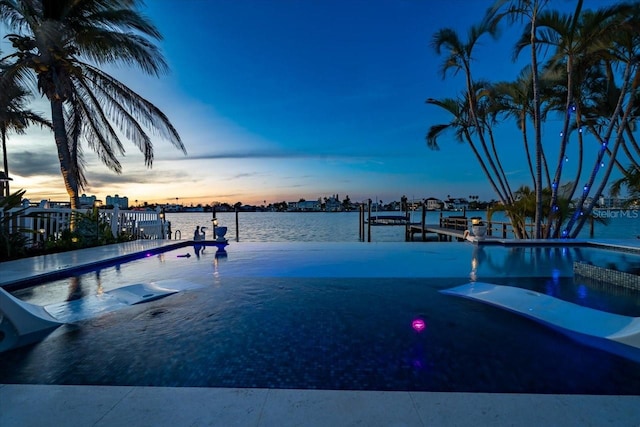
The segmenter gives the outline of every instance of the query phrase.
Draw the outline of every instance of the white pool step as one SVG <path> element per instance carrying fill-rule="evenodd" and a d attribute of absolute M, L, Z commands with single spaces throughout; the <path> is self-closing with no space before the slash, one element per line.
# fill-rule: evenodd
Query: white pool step
<path fill-rule="evenodd" d="M 585 344 L 609 351 L 640 362 L 640 317 L 633 317 L 610 313 L 582 306 L 531 290 L 514 287 L 481 282 L 472 282 L 460 286 L 440 291 L 444 294 L 458 296 L 478 301 L 519 314 L 555 329 Z"/>
<path fill-rule="evenodd" d="M 115 289 L 98 295 L 93 295 L 78 299 L 44 306 L 40 306 L 28 303 L 16 298 L 0 287 L 0 352 L 33 343 L 43 339 L 56 329 L 64 324 L 84 320 L 129 306 L 155 300 L 184 290 L 196 288 L 203 285 L 177 279 L 147 283 L 134 284 Z"/>

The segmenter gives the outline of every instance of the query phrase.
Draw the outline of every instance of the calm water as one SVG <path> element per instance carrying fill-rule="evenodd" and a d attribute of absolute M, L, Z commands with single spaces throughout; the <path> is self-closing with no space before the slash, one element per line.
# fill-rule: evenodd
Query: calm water
<path fill-rule="evenodd" d="M 239 240 L 249 242 L 318 241 L 331 242 L 355 242 L 359 240 L 359 212 L 340 212 L 336 213 L 316 212 L 301 213 L 291 212 L 278 213 L 270 212 L 239 212 L 238 217 Z M 599 215 L 609 217 L 610 221 L 608 225 L 596 223 L 594 227 L 594 238 L 635 238 L 640 235 L 640 215 L 633 210 L 604 212 Z M 179 230 L 182 239 L 191 239 L 196 226 L 206 226 L 207 239 L 212 235 L 211 213 L 166 213 L 167 220 L 171 222 L 173 232 Z M 404 241 L 404 226 L 378 226 L 371 228 L 372 242 L 397 242 Z M 219 212 L 217 215 L 219 226 L 228 226 L 227 237 L 231 242 L 236 240 L 236 213 Z M 425 222 L 429 224 L 438 224 L 440 212 L 429 211 Z M 468 211 L 466 217 L 478 216 L 486 219 L 486 211 Z M 412 222 L 421 222 L 421 212 L 412 212 Z M 587 224 L 581 232 L 580 237 L 589 238 L 589 228 Z M 503 221 L 502 213 L 495 213 L 492 218 L 496 221 Z M 461 215 L 461 212 L 445 212 L 444 216 Z M 396 214 L 391 211 L 386 214 Z"/>
<path fill-rule="evenodd" d="M 491 247 L 481 256 L 467 243 L 404 244 L 231 243 L 222 258 L 213 246 L 201 251 L 191 246 L 84 274 L 73 280 L 62 280 L 16 293 L 22 298 L 43 304 L 41 291 L 53 299 L 57 293 L 43 288 L 58 288 L 62 295 L 88 295 L 125 284 L 176 278 L 197 283 L 202 287 L 63 327 L 39 344 L 0 354 L 0 383 L 22 383 L 335 389 L 607 394 L 640 394 L 640 364 L 578 343 L 540 324 L 487 305 L 442 294 L 438 291 L 467 282 L 472 258 L 479 259 L 478 276 L 483 280 L 503 272 L 494 282 L 531 288 L 580 303 L 631 315 L 640 315 L 638 292 L 612 297 L 596 285 L 574 282 L 570 275 L 551 275 L 551 271 L 575 259 L 595 261 L 611 256 L 600 251 L 515 248 Z M 517 277 L 516 260 L 528 261 L 549 271 L 549 277 Z M 418 318 L 427 326 L 420 333 L 411 327 Z"/>

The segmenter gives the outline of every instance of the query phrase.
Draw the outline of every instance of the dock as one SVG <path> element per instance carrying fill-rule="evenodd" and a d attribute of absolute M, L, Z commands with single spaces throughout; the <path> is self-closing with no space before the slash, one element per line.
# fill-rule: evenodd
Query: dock
<path fill-rule="evenodd" d="M 424 232 L 421 224 L 411 224 L 408 228 L 409 241 L 415 241 L 415 235 L 417 234 L 421 235 L 423 241 L 433 240 L 442 241 L 451 241 L 455 240 L 460 241 L 464 240 L 464 230 L 455 229 L 442 227 L 437 224 L 426 224 L 424 228 Z M 434 236 L 434 239 L 429 239 L 429 235 Z"/>
<path fill-rule="evenodd" d="M 438 224 L 426 224 L 426 204 L 422 205 L 422 217 L 420 222 L 411 222 L 409 211 L 395 214 L 371 214 L 371 200 L 369 200 L 368 206 L 360 205 L 359 232 L 359 237 L 361 241 L 371 242 L 371 226 L 405 226 L 405 241 L 435 241 L 448 242 L 465 240 L 465 232 L 472 229 L 472 221 L 483 221 L 486 228 L 486 238 L 503 239 L 514 238 L 515 234 L 512 226 L 509 222 L 503 221 L 482 220 L 480 216 L 472 217 L 466 217 L 467 212 L 463 209 L 460 215 L 445 216 L 441 210 Z M 533 235 L 534 224 L 525 224 L 526 229 L 525 233 L 529 236 Z"/>
<path fill-rule="evenodd" d="M 415 234 L 420 234 L 423 242 L 429 240 L 427 234 L 431 234 L 436 236 L 435 240 L 440 241 L 451 241 L 455 240 L 460 241 L 464 240 L 464 232 L 470 228 L 470 220 L 465 216 L 455 216 L 445 217 L 441 216 L 438 224 L 412 224 L 407 227 L 406 241 L 415 241 Z"/>

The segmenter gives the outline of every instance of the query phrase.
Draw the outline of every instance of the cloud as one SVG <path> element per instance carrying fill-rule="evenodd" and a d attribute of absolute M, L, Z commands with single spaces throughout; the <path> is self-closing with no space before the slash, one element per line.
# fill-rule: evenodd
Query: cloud
<path fill-rule="evenodd" d="M 223 179 L 228 181 L 238 179 L 245 178 L 249 178 L 258 176 L 262 176 L 265 174 L 261 173 L 239 173 L 232 176 Z"/>
<path fill-rule="evenodd" d="M 118 184 L 173 184 L 186 180 L 190 181 L 194 178 L 186 172 L 178 171 L 164 171 L 160 172 L 154 171 L 138 171 L 127 173 L 126 171 L 120 175 L 113 172 L 107 172 L 99 173 L 87 172 L 87 179 L 90 185 L 94 187 L 107 186 Z"/>
<path fill-rule="evenodd" d="M 238 159 L 312 159 L 335 160 L 352 160 L 357 159 L 366 160 L 370 160 L 381 157 L 387 158 L 392 157 L 405 157 L 410 156 L 410 154 L 394 152 L 340 152 L 330 153 L 276 150 L 253 150 L 249 151 L 232 151 L 213 153 L 206 153 L 177 158 L 174 160 L 215 160 Z"/>
<path fill-rule="evenodd" d="M 60 176 L 60 163 L 55 153 L 47 152 L 42 152 L 24 151 L 22 152 L 12 153 L 9 168 L 12 175 L 26 176 L 43 175 L 51 175 Z"/>

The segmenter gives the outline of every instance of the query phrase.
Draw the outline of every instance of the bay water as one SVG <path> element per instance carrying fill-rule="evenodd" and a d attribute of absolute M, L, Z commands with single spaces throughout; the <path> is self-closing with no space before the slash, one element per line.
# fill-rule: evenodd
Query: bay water
<path fill-rule="evenodd" d="M 281 242 L 286 241 L 305 242 L 359 242 L 359 212 L 239 212 L 237 216 L 238 226 L 236 230 L 236 213 L 232 212 L 216 212 L 218 226 L 228 227 L 226 238 L 230 241 L 236 241 L 236 232 L 239 241 L 256 242 Z M 611 239 L 637 238 L 640 234 L 640 210 L 604 210 L 595 212 L 595 216 L 606 220 L 608 224 L 594 222 L 594 238 Z M 171 224 L 172 238 L 185 239 L 192 239 L 196 226 L 205 227 L 206 239 L 212 239 L 212 214 L 205 212 L 186 212 L 184 213 L 167 213 L 166 218 Z M 371 242 L 400 242 L 405 240 L 405 226 L 371 226 Z M 445 216 L 461 216 L 462 212 L 449 211 L 445 212 L 427 211 L 426 224 L 437 224 L 441 215 Z M 465 216 L 486 219 L 486 211 L 467 211 Z M 581 231 L 579 238 L 590 238 L 590 227 L 588 221 Z M 421 211 L 411 212 L 411 222 L 421 222 Z M 492 221 L 504 221 L 504 214 L 496 211 L 492 216 Z M 400 215 L 400 212 L 382 212 L 385 214 Z M 365 223 L 365 241 L 367 237 L 367 228 Z"/>

